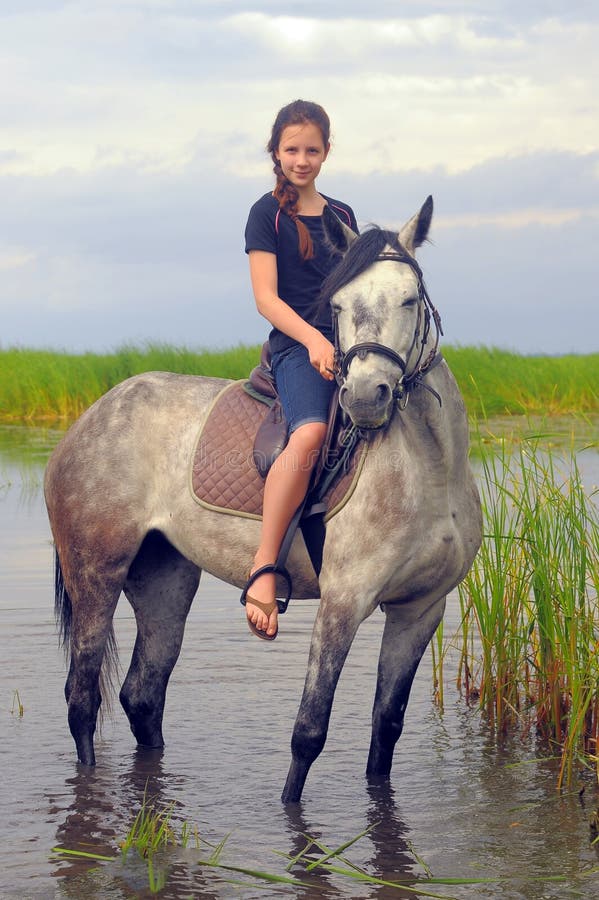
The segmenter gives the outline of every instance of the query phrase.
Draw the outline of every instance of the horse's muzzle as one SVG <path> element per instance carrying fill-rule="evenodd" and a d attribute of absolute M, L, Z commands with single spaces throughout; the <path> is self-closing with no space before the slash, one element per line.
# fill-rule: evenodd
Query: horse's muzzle
<path fill-rule="evenodd" d="M 389 420 L 393 409 L 393 392 L 388 383 L 384 382 L 374 385 L 365 379 L 355 379 L 342 385 L 339 392 L 339 403 L 356 427 L 364 429 L 377 429 L 385 426 Z"/>

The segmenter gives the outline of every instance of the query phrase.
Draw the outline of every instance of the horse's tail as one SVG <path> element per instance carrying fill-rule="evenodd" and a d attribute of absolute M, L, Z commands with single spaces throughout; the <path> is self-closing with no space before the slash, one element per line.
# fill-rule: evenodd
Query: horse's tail
<path fill-rule="evenodd" d="M 72 619 L 72 603 L 64 581 L 60 559 L 56 546 L 54 549 L 54 572 L 55 604 L 54 609 L 55 619 L 59 635 L 59 644 L 64 648 L 66 656 L 69 657 L 70 645 L 70 639 Z"/>
<path fill-rule="evenodd" d="M 55 618 L 59 635 L 59 643 L 63 647 L 67 663 L 69 664 L 72 621 L 72 602 L 65 584 L 60 559 L 56 546 L 54 552 Z M 110 711 L 115 691 L 115 684 L 118 672 L 118 648 L 113 626 L 111 623 L 106 645 L 100 675 L 100 692 L 103 699 L 101 713 Z"/>

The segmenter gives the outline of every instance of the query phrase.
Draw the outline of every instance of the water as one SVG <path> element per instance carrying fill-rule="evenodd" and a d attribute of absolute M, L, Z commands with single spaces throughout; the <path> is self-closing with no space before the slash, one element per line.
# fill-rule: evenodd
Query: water
<path fill-rule="evenodd" d="M 599 896 L 599 845 L 592 846 L 588 819 L 599 803 L 591 778 L 581 778 L 564 796 L 555 794 L 556 763 L 536 757 L 532 744 L 516 736 L 497 741 L 477 711 L 467 708 L 452 685 L 456 661 L 446 662 L 445 711 L 439 713 L 431 699 L 431 659 L 428 650 L 417 675 L 388 790 L 369 787 L 364 778 L 382 615 L 377 614 L 362 626 L 343 673 L 335 701 L 327 746 L 308 777 L 302 805 L 289 811 L 279 801 L 289 762 L 289 739 L 303 684 L 315 603 L 296 601 L 282 620 L 280 638 L 270 646 L 249 636 L 235 590 L 205 575 L 189 617 L 182 653 L 170 682 L 165 717 L 165 751 L 138 753 L 117 700 L 97 743 L 98 766 L 92 771 L 78 767 L 66 719 L 64 662 L 53 623 L 52 547 L 40 489 L 44 461 L 58 434 L 50 430 L 0 427 L 0 748 L 3 776 L 0 834 L 0 898 L 126 898 L 148 896 L 146 868 L 136 858 L 99 865 L 52 855 L 55 845 L 115 856 L 146 794 L 163 807 L 172 804 L 174 823 L 197 825 L 202 845 L 171 852 L 165 897 L 256 898 L 408 898 L 425 894 L 359 882 L 340 875 L 292 870 L 308 887 L 286 886 L 199 864 L 228 833 L 220 859 L 224 864 L 286 875 L 284 854 L 299 854 L 308 833 L 332 849 L 371 828 L 345 855 L 377 878 L 412 883 L 428 869 L 437 877 L 496 879 L 473 885 L 432 885 L 428 890 L 441 897 L 539 900 Z M 126 667 L 134 639 L 134 620 L 123 598 L 117 612 L 116 626 L 122 664 Z M 599 481 L 599 456 L 592 451 L 580 464 L 588 483 Z M 446 633 L 457 624 L 457 600 L 450 597 Z M 16 693 L 25 710 L 20 717 Z"/>

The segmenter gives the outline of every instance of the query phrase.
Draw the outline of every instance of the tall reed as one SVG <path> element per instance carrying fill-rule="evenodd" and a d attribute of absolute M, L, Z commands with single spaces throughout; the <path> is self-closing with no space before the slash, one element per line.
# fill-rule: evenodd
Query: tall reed
<path fill-rule="evenodd" d="M 0 350 L 0 421 L 39 421 L 45 419 L 73 420 L 97 399 L 115 385 L 129 377 L 150 371 L 165 371 L 177 373 L 236 379 L 246 377 L 259 360 L 259 348 L 242 346 L 225 351 L 196 351 L 164 345 L 149 344 L 143 347 L 126 346 L 107 354 L 86 353 L 78 354 L 26 349 Z"/>
<path fill-rule="evenodd" d="M 457 381 L 470 413 L 478 419 L 506 415 L 548 415 L 596 412 L 599 408 L 599 354 L 558 356 L 523 355 L 491 347 L 450 347 L 443 347 L 443 353 Z"/>
<path fill-rule="evenodd" d="M 498 732 L 517 725 L 526 730 L 534 728 L 539 739 L 558 749 L 561 755 L 559 785 L 570 782 L 576 760 L 596 758 L 599 733 L 599 612 L 597 602 L 599 582 L 599 512 L 592 494 L 585 491 L 574 450 L 567 456 L 529 441 L 515 449 L 503 441 L 495 448 L 481 447 L 481 493 L 484 521 L 484 537 L 479 555 L 459 590 L 462 619 L 459 684 L 469 701 L 478 703 Z"/>

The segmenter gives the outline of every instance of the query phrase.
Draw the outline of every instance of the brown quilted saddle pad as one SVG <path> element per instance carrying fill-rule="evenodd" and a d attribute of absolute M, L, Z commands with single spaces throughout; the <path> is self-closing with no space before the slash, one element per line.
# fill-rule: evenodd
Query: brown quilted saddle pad
<path fill-rule="evenodd" d="M 216 397 L 198 437 L 191 463 L 191 489 L 194 499 L 203 507 L 225 513 L 259 519 L 262 514 L 263 488 L 264 482 L 256 468 L 253 457 L 253 448 L 256 432 L 269 410 L 268 406 L 247 394 L 243 381 L 229 384 Z M 341 509 L 353 492 L 366 455 L 366 443 L 359 441 L 345 473 L 341 473 L 332 483 L 324 498 L 327 508 L 325 522 Z"/>

